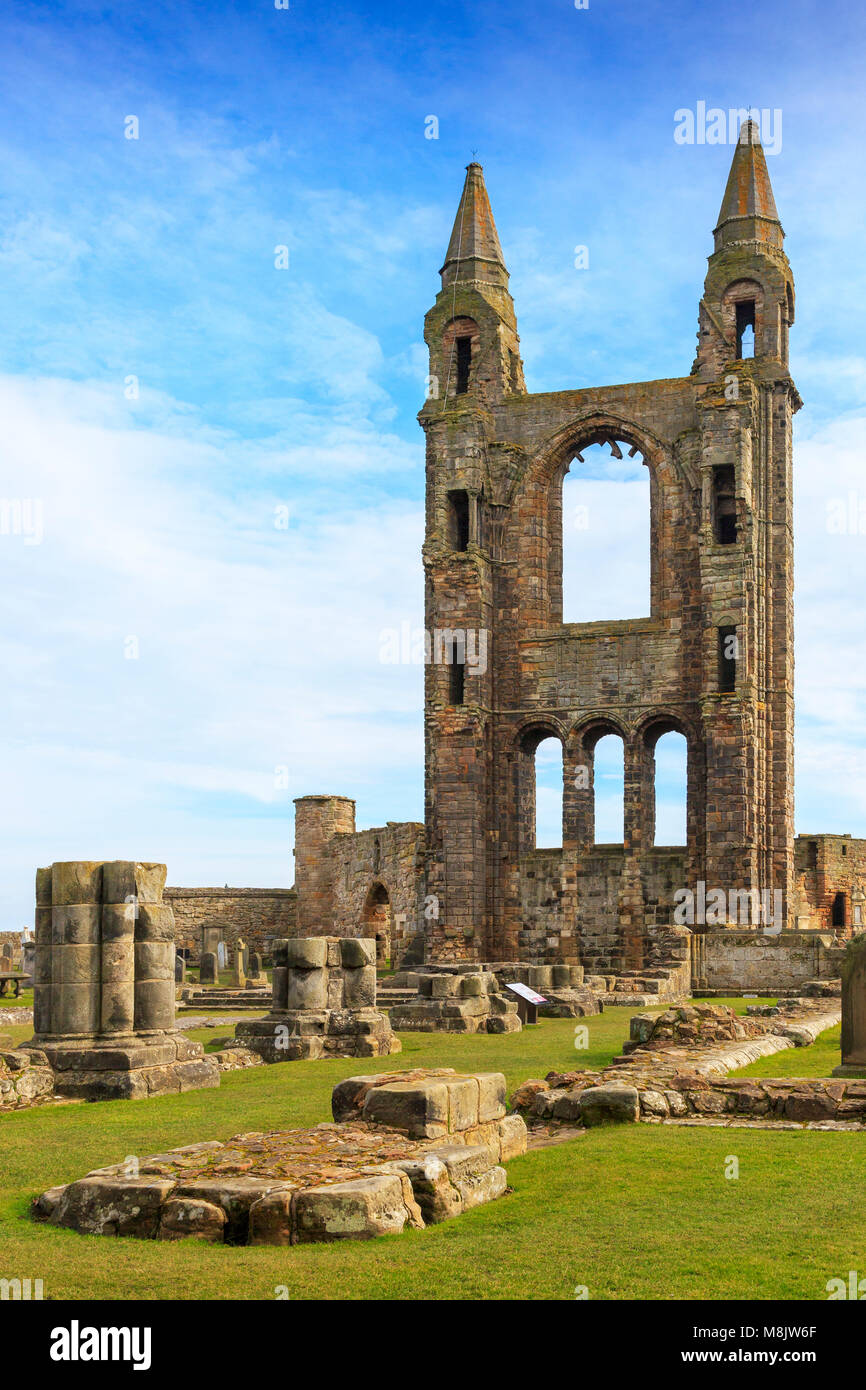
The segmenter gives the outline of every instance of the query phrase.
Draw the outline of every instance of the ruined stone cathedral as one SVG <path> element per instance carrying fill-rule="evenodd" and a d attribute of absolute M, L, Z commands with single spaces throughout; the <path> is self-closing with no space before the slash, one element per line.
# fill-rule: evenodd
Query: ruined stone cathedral
<path fill-rule="evenodd" d="M 754 982 L 743 960 L 787 962 L 763 968 L 768 979 L 821 975 L 823 948 L 861 926 L 866 842 L 839 835 L 793 838 L 793 664 L 792 420 L 801 402 L 788 368 L 789 331 L 794 319 L 794 285 L 757 125 L 747 121 L 735 148 L 698 311 L 697 351 L 687 375 L 665 380 L 544 393 L 527 392 L 507 271 L 480 165 L 469 164 L 435 302 L 424 323 L 430 358 L 427 398 L 419 417 L 426 436 L 425 626 L 432 650 L 425 677 L 425 821 L 356 832 L 354 801 L 342 796 L 307 796 L 296 801 L 296 932 L 377 935 L 381 957 L 395 962 L 508 961 L 577 964 L 594 973 L 648 975 L 685 954 L 672 948 L 676 890 L 711 884 L 745 902 L 781 902 L 781 918 L 769 933 L 759 916 L 691 930 L 692 977 L 730 987 Z M 651 611 L 639 620 L 563 622 L 563 479 L 593 443 L 643 461 L 650 483 Z M 655 747 L 670 730 L 685 736 L 687 750 L 687 843 L 673 847 L 655 844 Z M 593 775 L 595 745 L 608 733 L 620 737 L 624 751 L 624 824 L 622 844 L 596 844 Z M 563 747 L 562 848 L 538 849 L 535 843 L 535 751 L 550 736 Z"/>

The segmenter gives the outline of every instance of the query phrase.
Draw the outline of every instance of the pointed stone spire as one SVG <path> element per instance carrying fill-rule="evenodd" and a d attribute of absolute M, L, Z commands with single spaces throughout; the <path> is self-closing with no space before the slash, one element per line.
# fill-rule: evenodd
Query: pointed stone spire
<path fill-rule="evenodd" d="M 508 276 L 480 164 L 473 162 L 468 165 L 463 192 L 455 220 L 444 264 L 441 271 L 443 286 L 459 282 L 483 281 L 507 287 Z"/>
<path fill-rule="evenodd" d="M 757 122 L 747 119 L 741 126 L 715 232 L 715 249 L 719 250 L 736 242 L 757 241 L 781 247 L 784 234 L 779 220 Z"/>

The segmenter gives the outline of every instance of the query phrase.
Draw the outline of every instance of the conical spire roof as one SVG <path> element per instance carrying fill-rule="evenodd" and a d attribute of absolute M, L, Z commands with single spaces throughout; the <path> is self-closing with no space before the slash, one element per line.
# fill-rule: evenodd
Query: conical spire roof
<path fill-rule="evenodd" d="M 744 121 L 740 129 L 716 227 L 717 247 L 733 240 L 756 239 L 781 243 L 782 233 L 757 122 L 750 119 Z M 777 231 L 764 226 L 758 233 L 754 219 L 760 219 L 762 223 L 775 223 Z"/>
<path fill-rule="evenodd" d="M 443 283 L 484 279 L 507 284 L 507 271 L 484 180 L 482 166 L 475 161 L 468 165 L 463 191 L 442 269 Z"/>

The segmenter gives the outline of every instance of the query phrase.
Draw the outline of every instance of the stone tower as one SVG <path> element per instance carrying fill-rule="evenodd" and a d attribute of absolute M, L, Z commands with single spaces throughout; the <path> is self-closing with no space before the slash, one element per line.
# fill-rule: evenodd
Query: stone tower
<path fill-rule="evenodd" d="M 757 127 L 749 121 L 740 129 L 699 311 L 698 354 L 688 377 L 536 395 L 526 392 L 509 279 L 479 164 L 470 165 L 441 276 L 442 287 L 424 325 L 431 360 L 428 394 L 419 418 L 426 434 L 426 625 L 431 644 L 425 689 L 427 891 L 438 903 L 427 946 L 432 958 L 582 960 L 594 969 L 646 969 L 652 932 L 673 921 L 673 887 L 782 892 L 785 911 L 793 886 L 793 694 L 791 425 L 800 400 L 788 372 L 788 331 L 794 312 L 793 284 Z M 598 442 L 642 458 L 650 474 L 651 612 L 639 620 L 563 623 L 563 478 L 581 449 Z M 688 749 L 687 846 L 673 849 L 654 846 L 655 742 L 671 729 L 684 734 Z M 624 740 L 624 843 L 614 847 L 594 844 L 594 745 L 608 732 Z M 549 735 L 562 742 L 564 767 L 562 850 L 535 849 L 535 749 Z"/>

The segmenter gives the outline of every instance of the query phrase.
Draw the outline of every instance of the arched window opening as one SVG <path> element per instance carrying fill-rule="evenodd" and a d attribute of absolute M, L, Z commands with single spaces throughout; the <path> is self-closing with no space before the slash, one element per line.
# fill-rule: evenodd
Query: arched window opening
<path fill-rule="evenodd" d="M 473 362 L 477 360 L 480 343 L 479 326 L 471 317 L 461 316 L 452 320 L 445 326 L 442 342 L 442 360 L 445 373 L 445 396 L 450 398 L 470 391 Z"/>
<path fill-rule="evenodd" d="M 465 552 L 468 546 L 470 532 L 469 509 L 469 497 L 467 492 L 463 490 L 454 490 L 447 493 L 448 508 L 448 542 L 451 549 L 460 552 Z"/>
<path fill-rule="evenodd" d="M 720 693 L 733 693 L 736 689 L 737 663 L 739 655 L 739 646 L 736 627 L 732 625 L 723 625 L 718 628 L 718 681 Z"/>
<path fill-rule="evenodd" d="M 684 735 L 675 731 L 669 731 L 662 735 L 655 744 L 655 827 L 654 844 L 661 846 L 678 846 L 687 844 L 687 741 Z"/>
<path fill-rule="evenodd" d="M 720 544 L 734 544 L 737 540 L 737 520 L 735 478 L 735 470 L 733 465 L 724 465 L 713 468 L 713 521 L 715 541 Z"/>
<path fill-rule="evenodd" d="M 742 300 L 736 303 L 736 356 L 739 361 L 755 357 L 755 334 L 756 312 L 755 300 Z"/>
<path fill-rule="evenodd" d="M 844 892 L 837 892 L 834 897 L 831 912 L 831 926 L 838 928 L 844 928 L 846 924 L 846 896 Z"/>
<path fill-rule="evenodd" d="M 449 664 L 449 704 L 453 706 L 459 706 L 464 704 L 465 694 L 465 674 L 466 652 L 465 640 L 460 638 L 451 640 L 447 645 L 447 660 Z"/>
<path fill-rule="evenodd" d="M 624 837 L 624 746 L 622 738 L 615 734 L 605 734 L 596 743 L 594 753 L 594 840 L 596 844 L 622 844 Z"/>
<path fill-rule="evenodd" d="M 556 736 L 547 736 L 538 743 L 535 752 L 535 848 L 560 848 L 562 844 L 563 804 L 563 753 L 561 741 Z"/>
<path fill-rule="evenodd" d="M 564 622 L 588 622 L 650 616 L 651 608 L 650 583 L 650 479 L 638 447 L 610 439 L 585 446 L 575 455 L 564 478 L 562 492 L 562 589 Z"/>
<path fill-rule="evenodd" d="M 376 938 L 377 965 L 384 966 L 391 960 L 391 911 L 390 898 L 387 890 L 382 883 L 374 883 L 368 892 L 362 916 L 362 930 L 364 936 Z"/>
<path fill-rule="evenodd" d="M 456 338 L 456 394 L 463 394 L 469 391 L 472 352 L 472 344 L 471 337 L 467 335 Z"/>

